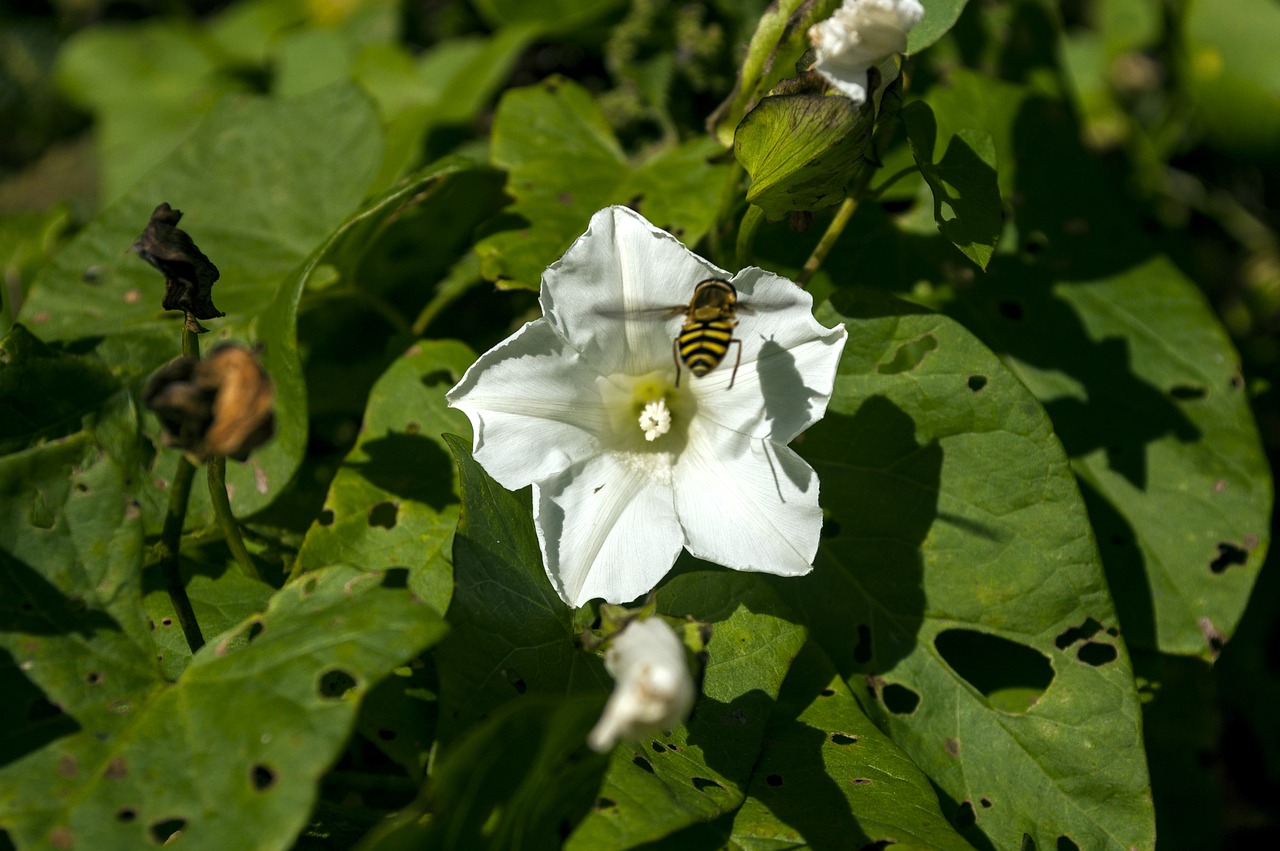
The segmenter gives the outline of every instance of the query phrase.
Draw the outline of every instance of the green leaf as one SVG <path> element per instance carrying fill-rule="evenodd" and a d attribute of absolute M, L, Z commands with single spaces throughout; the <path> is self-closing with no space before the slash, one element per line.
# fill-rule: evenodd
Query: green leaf
<path fill-rule="evenodd" d="M 187 594 L 197 621 L 205 638 L 225 632 L 244 620 L 265 609 L 275 589 L 263 582 L 247 578 L 239 569 L 220 566 L 222 573 L 215 575 L 197 572 L 190 575 L 184 570 Z M 191 661 L 192 654 L 184 636 L 171 600 L 158 570 L 150 570 L 144 576 L 143 603 L 151 628 L 157 660 L 166 679 L 175 682 Z M 208 566 L 200 565 L 195 568 L 208 570 Z"/>
<path fill-rule="evenodd" d="M 444 396 L 475 358 L 473 351 L 455 342 L 423 342 L 415 345 L 389 368 L 371 391 L 360 437 L 331 484 L 324 515 L 310 528 L 297 557 L 296 569 L 308 569 L 339 562 L 355 563 L 369 569 L 407 568 L 409 588 L 422 600 L 442 613 L 447 608 L 452 590 L 451 545 L 457 518 L 457 499 L 450 485 L 453 467 L 441 434 L 447 431 L 470 434 L 466 416 L 447 407 Z"/>
<path fill-rule="evenodd" d="M 624 743 L 614 750 L 597 805 L 569 838 L 569 848 L 628 847 L 663 837 L 694 824 L 734 811 L 743 802 L 768 718 L 791 659 L 804 642 L 804 630 L 789 621 L 786 608 L 758 577 L 725 571 L 691 573 L 670 580 L 658 593 L 658 610 L 674 618 L 689 617 L 712 625 L 701 694 L 688 724 L 647 743 Z M 534 695 L 605 694 L 613 687 L 598 658 L 579 648 L 572 613 L 555 593 L 542 568 L 529 506 L 491 480 L 456 437 L 446 437 L 460 470 L 463 511 L 454 545 L 455 595 L 448 617 L 453 631 L 437 650 L 441 688 L 441 740 L 447 745 L 469 726 L 504 705 Z"/>
<path fill-rule="evenodd" d="M 733 840 L 740 848 L 793 847 L 875 847 L 875 843 L 914 848 L 971 848 L 946 822 L 927 778 L 864 713 L 842 679 L 816 644 L 809 642 L 792 665 L 765 734 L 765 747 L 752 776 L 748 797 L 733 821 Z"/>
<path fill-rule="evenodd" d="M 751 178 L 746 200 L 762 209 L 772 221 L 782 218 L 792 211 L 813 211 L 839 203 L 845 198 L 847 186 L 864 164 L 863 156 L 874 122 L 873 110 L 858 108 L 848 97 L 813 94 L 779 94 L 763 98 L 743 119 L 734 136 L 734 155 Z"/>
<path fill-rule="evenodd" d="M 178 151 L 83 230 L 39 277 L 23 309 L 24 321 L 44 339 L 125 338 L 112 352 L 129 351 L 137 357 L 125 366 L 143 374 L 179 352 L 181 314 L 158 310 L 163 281 L 155 271 L 127 250 L 162 199 L 187 212 L 181 224 L 222 272 L 212 295 L 228 318 L 211 322 L 216 337 L 265 343 L 264 362 L 277 387 L 277 436 L 245 465 L 230 465 L 228 476 L 234 511 L 243 516 L 264 507 L 282 490 L 299 463 L 306 441 L 305 395 L 296 340 L 297 303 L 305 280 L 318 261 L 318 255 L 303 263 L 348 218 L 365 193 L 378 161 L 380 145 L 376 118 L 367 100 L 352 87 L 337 87 L 289 100 L 255 99 L 224 103 Z M 178 453 L 163 452 L 158 472 L 147 479 L 167 489 Z M 207 496 L 197 488 L 189 518 L 193 525 L 208 522 Z M 138 341 L 162 339 L 168 335 L 171 348 L 137 345 Z M 153 443 L 159 444 L 158 425 L 150 425 Z"/>
<path fill-rule="evenodd" d="M 950 138 L 940 161 L 934 162 L 938 128 L 932 111 L 926 103 L 918 101 L 904 107 L 900 113 L 915 160 L 933 195 L 935 221 L 940 231 L 964 254 L 984 270 L 990 261 L 1002 229 L 1001 200 L 997 180 L 995 147 L 991 135 L 983 130 L 959 129 Z"/>
<path fill-rule="evenodd" d="M 465 442 L 452 434 L 443 437 L 459 468 L 462 513 L 453 546 L 454 593 L 448 616 L 452 632 L 437 650 L 441 692 L 441 742 L 447 745 L 458 733 L 503 704 L 527 692 L 535 695 L 608 692 L 611 682 L 599 659 L 576 648 L 572 612 L 555 592 L 544 571 L 527 497 L 520 498 L 496 484 L 472 457 Z"/>
<path fill-rule="evenodd" d="M 808 431 L 797 447 L 819 472 L 828 520 L 813 574 L 776 583 L 856 693 L 865 694 L 892 738 L 941 790 L 944 814 L 968 822 L 997 848 L 1019 847 L 1024 833 L 1039 847 L 1053 847 L 1063 835 L 1082 848 L 1152 847 L 1153 819 L 1133 675 L 1076 481 L 1044 411 L 1017 378 L 954 320 L 882 298 L 841 293 L 818 317 L 825 325 L 844 320 L 851 329 L 827 417 Z"/>
<path fill-rule="evenodd" d="M 354 46 L 339 30 L 306 27 L 284 32 L 278 38 L 274 46 L 273 91 L 278 97 L 294 97 L 345 81 L 350 78 Z"/>
<path fill-rule="evenodd" d="M 177 829 L 192 847 L 289 848 L 315 804 L 317 782 L 349 736 L 362 695 L 389 671 L 433 643 L 445 630 L 442 619 L 381 573 L 334 566 L 311 574 L 276 593 L 267 611 L 213 640 L 197 654 L 179 682 L 131 702 L 114 702 L 115 723 L 109 727 L 76 715 L 83 728 L 5 769 L 4 824 L 19 843 L 34 846 L 140 847 L 163 842 Z M 29 653 L 17 649 L 14 658 L 25 664 Z"/>
<path fill-rule="evenodd" d="M 635 847 L 737 810 L 743 803 L 783 679 L 805 640 L 805 633 L 779 599 L 759 577 L 718 569 L 686 573 L 670 580 L 657 591 L 659 612 L 675 619 L 690 618 L 710 625 L 711 637 L 706 646 L 706 663 L 701 690 L 689 721 L 669 734 L 644 741 L 622 743 L 615 747 L 600 793 L 601 799 L 565 844 L 570 849 Z"/>
<path fill-rule="evenodd" d="M 120 382 L 107 367 L 97 361 L 64 353 L 43 344 L 21 325 L 15 325 L 0 342 L 0 406 L 0 454 L 21 449 L 39 437 L 57 437 L 79 430 L 87 415 L 92 414 L 112 395 L 120 390 Z"/>
<path fill-rule="evenodd" d="M 575 823 L 592 804 L 607 759 L 586 749 L 585 738 L 604 705 L 599 697 L 553 698 L 531 695 L 502 708 L 443 753 L 417 802 L 378 828 L 358 847 L 363 851 L 390 851 L 432 848 L 506 849 L 559 847 L 564 826 Z"/>
<path fill-rule="evenodd" d="M 409 777 L 420 780 L 425 772 L 434 747 L 438 710 L 433 667 L 416 659 L 411 665 L 397 668 L 366 696 L 357 719 L 357 731 L 403 769 Z"/>
<path fill-rule="evenodd" d="M 260 313 L 271 301 L 278 286 L 351 212 L 364 196 L 378 161 L 381 144 L 372 107 L 355 88 L 343 86 L 284 101 L 264 98 L 229 100 L 221 104 L 195 134 L 124 197 L 107 208 L 67 246 L 37 280 L 22 314 L 43 339 L 66 339 L 165 328 L 177 338 L 181 315 L 159 310 L 162 277 L 128 249 L 147 222 L 155 205 L 165 200 L 186 213 L 181 225 L 222 272 L 212 296 L 230 318 L 218 321 L 219 337 L 228 325 L 241 332 L 249 321 L 236 315 Z M 270 185 L 272 192 L 256 191 Z"/>
<path fill-rule="evenodd" d="M 508 91 L 500 101 L 494 124 L 491 155 L 494 164 L 509 170 L 507 191 L 517 199 L 493 227 L 509 226 L 481 240 L 476 246 L 485 276 L 506 286 L 536 289 L 542 273 L 585 229 L 592 213 L 612 204 L 630 204 L 654 223 L 693 246 L 712 226 L 729 169 L 728 165 L 708 162 L 721 148 L 704 138 L 666 149 L 641 162 L 629 162 L 592 95 L 577 83 L 555 76 L 535 86 Z"/>
<path fill-rule="evenodd" d="M 1274 59 L 1274 47 L 1280 37 L 1280 9 L 1265 0 L 1243 0 L 1225 5 L 1199 1 L 1189 3 L 1185 21 L 1185 51 L 1179 54 L 1199 122 L 1219 146 L 1246 156 L 1267 158 L 1274 156 L 1275 142 L 1280 133 L 1280 69 Z"/>
<path fill-rule="evenodd" d="M 384 124 L 388 150 L 375 185 L 387 184 L 421 159 L 424 142 L 436 128 L 454 128 L 469 125 L 490 102 L 537 31 L 528 27 L 505 27 L 488 37 L 463 37 L 441 42 L 415 58 L 402 44 L 371 44 L 356 55 L 353 76 L 377 102 Z"/>
<path fill-rule="evenodd" d="M 920 23 L 908 33 L 907 46 L 907 54 L 912 55 L 917 54 L 937 41 L 952 28 L 965 8 L 968 0 L 920 0 L 926 12 Z"/>
<path fill-rule="evenodd" d="M 1017 86 L 995 83 L 973 74 L 957 74 L 950 89 L 930 96 L 941 123 L 979 120 L 995 137 L 1006 197 L 1018 197 L 1013 226 L 1019 256 L 997 256 L 980 287 L 960 289 L 948 310 L 998 351 L 1045 406 L 1080 478 L 1126 638 L 1131 644 L 1170 653 L 1214 656 L 1236 628 L 1265 555 L 1271 532 L 1272 481 L 1240 371 L 1239 357 L 1199 288 L 1147 237 L 1137 214 L 1116 200 L 1112 178 L 1078 145 L 1079 132 L 1059 103 Z M 902 280 L 945 280 L 946 270 L 917 266 L 925 254 L 914 240 L 907 246 L 886 244 L 882 234 L 867 234 L 881 254 L 897 254 Z"/>
<path fill-rule="evenodd" d="M 474 5 L 492 27 L 525 26 L 534 28 L 544 35 L 566 34 L 592 22 L 622 5 L 622 0 L 475 0 Z"/>
<path fill-rule="evenodd" d="M 1156 806 L 1157 828 L 1161 849 L 1199 849 L 1221 846 L 1224 833 L 1225 811 L 1220 762 L 1215 757 L 1224 742 L 1218 680 L 1208 662 L 1199 659 L 1136 651 L 1134 661 L 1144 693 L 1143 715 L 1145 748 L 1151 769 L 1153 798 Z M 1245 688 L 1249 703 L 1255 703 L 1268 676 L 1252 679 Z M 1220 685 L 1230 688 L 1227 680 Z"/>
<path fill-rule="evenodd" d="M 14 300 L 22 300 L 36 270 L 49 261 L 58 246 L 58 241 L 70 223 L 70 213 L 65 205 L 59 205 L 38 213 L 0 213 L 0 271 L 6 280 L 6 289 L 0 301 L 0 334 L 7 334 L 13 323 Z"/>
<path fill-rule="evenodd" d="M 113 734 L 127 722 L 121 715 L 161 684 L 147 622 L 141 607 L 142 529 L 119 466 L 99 452 L 90 435 L 83 433 L 0 458 L 0 634 L 0 645 L 11 655 L 34 699 L 43 691 L 43 711 L 33 704 L 29 721 L 48 717 L 49 722 Z M 0 820 L 9 825 L 12 790 L 0 797 Z"/>
<path fill-rule="evenodd" d="M 96 112 L 102 198 L 115 203 L 157 164 L 169 156 L 225 95 L 244 88 L 232 75 L 222 73 L 213 55 L 205 49 L 198 30 L 179 22 L 154 19 L 135 26 L 87 27 L 74 34 L 59 54 L 57 73 L 60 86 L 74 101 Z M 146 214 L 134 227 L 135 235 L 146 223 Z"/>

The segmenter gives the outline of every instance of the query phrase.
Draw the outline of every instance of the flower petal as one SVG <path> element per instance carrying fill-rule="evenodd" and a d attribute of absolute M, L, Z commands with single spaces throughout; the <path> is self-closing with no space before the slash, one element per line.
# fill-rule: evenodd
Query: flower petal
<path fill-rule="evenodd" d="M 682 320 L 678 314 L 664 313 L 663 308 L 683 308 L 691 299 L 695 285 L 706 278 L 729 278 L 727 273 L 692 253 L 674 237 L 656 227 L 627 207 L 613 206 L 594 213 L 587 231 L 543 274 L 541 298 L 544 316 L 601 375 L 641 375 L 672 364 L 672 345 Z"/>
<path fill-rule="evenodd" d="M 676 504 L 688 549 L 695 556 L 736 569 L 791 576 L 809 573 L 817 550 L 822 521 L 818 500 L 818 479 L 814 470 L 791 449 L 702 422 L 690 429 L 689 442 L 675 469 Z"/>
<path fill-rule="evenodd" d="M 907 33 L 922 19 L 924 11 L 918 0 L 848 0 L 829 18 L 811 28 L 808 34 L 817 54 L 814 70 L 859 105 L 867 100 L 868 69 L 891 55 L 903 53 L 907 46 Z"/>
<path fill-rule="evenodd" d="M 655 471 L 652 465 L 669 463 L 658 453 L 637 458 L 616 453 L 600 455 L 580 462 L 555 477 L 534 485 L 534 518 L 545 567 L 554 587 L 566 602 L 577 607 L 596 597 L 615 604 L 630 601 L 652 590 L 671 567 L 682 548 L 682 537 L 676 516 L 669 470 Z"/>
<path fill-rule="evenodd" d="M 732 351 L 719 368 L 689 384 L 698 401 L 699 414 L 722 426 L 755 438 L 765 438 L 784 445 L 824 415 L 832 390 L 837 365 L 848 335 L 843 325 L 828 329 L 813 318 L 811 296 L 792 282 L 752 266 L 736 275 L 732 281 L 739 291 L 744 309 L 735 335 L 742 341 L 742 362 L 734 378 Z"/>
<path fill-rule="evenodd" d="M 598 453 L 601 436 L 610 428 L 596 383 L 598 376 L 542 319 L 527 324 L 498 346 L 481 356 L 447 395 L 448 404 L 463 411 L 471 421 L 475 436 L 475 458 L 492 477 L 508 489 L 516 489 L 562 472 L 576 462 Z"/>

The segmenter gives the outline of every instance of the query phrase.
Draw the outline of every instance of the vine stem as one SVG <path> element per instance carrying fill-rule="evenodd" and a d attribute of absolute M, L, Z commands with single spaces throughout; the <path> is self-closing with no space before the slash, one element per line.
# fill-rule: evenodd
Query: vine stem
<path fill-rule="evenodd" d="M 735 249 L 735 269 L 741 269 L 748 265 L 752 257 L 755 238 L 760 225 L 764 221 L 765 215 L 763 209 L 755 205 L 749 205 L 740 224 Z"/>
<path fill-rule="evenodd" d="M 187 643 L 193 654 L 201 648 L 205 642 L 182 580 L 179 560 L 180 544 L 195 468 L 185 454 L 180 457 L 169 494 L 169 501 L 161 533 L 159 564 L 170 600 Z M 199 358 L 199 341 L 195 332 L 184 327 L 182 339 L 182 351 L 185 356 Z"/>
<path fill-rule="evenodd" d="M 243 542 L 237 521 L 232 513 L 225 482 L 225 472 L 226 460 L 225 456 L 211 456 L 207 462 L 207 481 L 216 519 L 225 541 L 241 571 L 249 578 L 261 581 L 262 578 L 251 556 Z"/>
<path fill-rule="evenodd" d="M 795 282 L 804 289 L 818 270 L 842 233 L 856 209 L 858 201 L 852 196 L 845 198 L 822 237 L 805 263 Z"/>
<path fill-rule="evenodd" d="M 188 645 L 193 654 L 205 644 L 204 639 L 182 580 L 179 562 L 180 539 L 195 471 L 194 465 L 183 455 L 179 461 L 170 492 L 170 497 L 161 536 L 161 553 L 160 564 L 167 592 Z"/>

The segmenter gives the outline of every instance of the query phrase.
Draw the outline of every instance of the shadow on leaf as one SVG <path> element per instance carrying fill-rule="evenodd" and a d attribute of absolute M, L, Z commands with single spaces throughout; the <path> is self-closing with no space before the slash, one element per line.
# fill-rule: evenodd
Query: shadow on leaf
<path fill-rule="evenodd" d="M 452 480 L 453 466 L 449 458 L 437 443 L 422 435 L 392 432 L 366 443 L 361 447 L 369 461 L 348 464 L 374 486 L 398 497 L 428 505 L 438 512 L 455 501 L 448 484 Z"/>
<path fill-rule="evenodd" d="M 912 650 L 923 616 L 921 545 L 938 516 L 937 503 L 943 452 L 937 443 L 917 444 L 913 419 L 886 397 L 874 396 L 864 401 L 853 416 L 832 412 L 806 433 L 801 452 L 819 473 L 822 483 L 822 503 L 827 516 L 815 569 L 808 576 L 773 582 L 775 588 L 786 601 L 803 613 L 804 622 L 820 645 L 825 648 L 843 677 L 888 670 Z"/>

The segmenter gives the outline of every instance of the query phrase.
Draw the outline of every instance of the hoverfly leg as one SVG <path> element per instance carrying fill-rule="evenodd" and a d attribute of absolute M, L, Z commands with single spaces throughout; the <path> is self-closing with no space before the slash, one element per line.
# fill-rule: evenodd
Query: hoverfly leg
<path fill-rule="evenodd" d="M 742 346 L 741 341 L 735 338 L 730 341 L 730 344 L 737 344 L 737 355 L 735 361 L 735 365 L 731 377 L 730 383 L 726 389 L 731 389 L 736 379 L 736 375 L 740 363 L 742 351 Z"/>
<path fill-rule="evenodd" d="M 672 348 L 673 362 L 676 368 L 675 388 L 678 388 L 680 379 L 681 369 L 678 347 L 679 343 L 679 339 L 677 338 L 673 340 Z"/>

